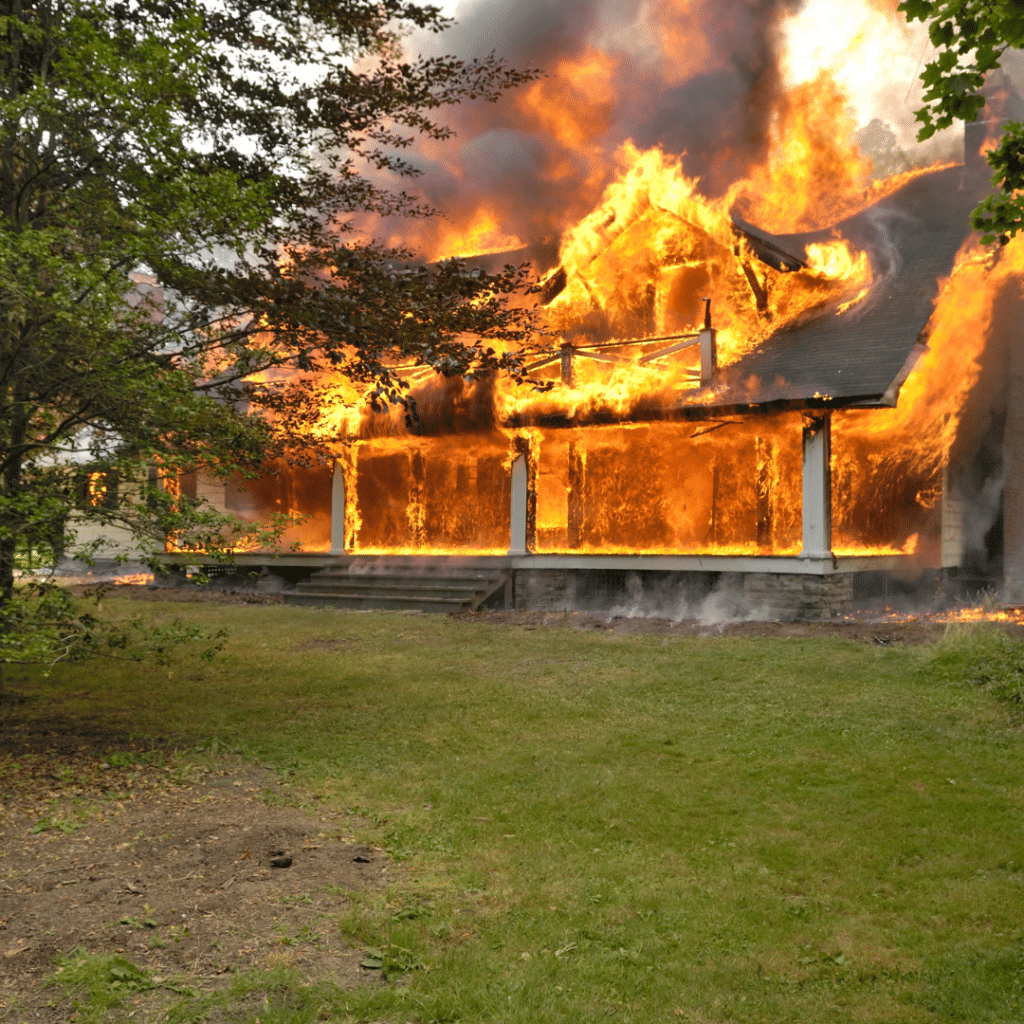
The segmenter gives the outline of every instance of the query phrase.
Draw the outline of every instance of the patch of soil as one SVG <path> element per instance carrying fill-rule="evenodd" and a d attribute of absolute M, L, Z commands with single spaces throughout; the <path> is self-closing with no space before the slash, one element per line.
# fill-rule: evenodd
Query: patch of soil
<path fill-rule="evenodd" d="M 280 794 L 288 792 L 274 773 L 253 767 L 179 770 L 142 765 L 103 768 L 93 758 L 78 763 L 64 755 L 30 755 L 0 764 L 0 786 L 5 806 L 0 817 L 0 1020 L 66 1021 L 71 1009 L 62 989 L 40 987 L 45 976 L 54 972 L 56 955 L 82 947 L 93 954 L 116 953 L 159 976 L 193 989 L 209 991 L 244 969 L 294 964 L 310 978 L 333 979 L 345 987 L 379 978 L 358 965 L 364 954 L 345 944 L 336 920 L 349 906 L 347 893 L 382 887 L 393 868 L 382 851 L 348 841 L 335 818 L 280 805 Z"/>

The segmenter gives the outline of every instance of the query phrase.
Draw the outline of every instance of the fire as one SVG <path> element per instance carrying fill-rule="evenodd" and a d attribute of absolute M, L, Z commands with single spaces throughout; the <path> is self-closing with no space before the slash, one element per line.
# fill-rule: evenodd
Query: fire
<path fill-rule="evenodd" d="M 523 242 L 516 236 L 505 231 L 493 211 L 486 209 L 478 209 L 473 214 L 467 225 L 462 228 L 452 225 L 439 242 L 435 258 L 462 258 L 503 252 L 522 248 Z"/>
<path fill-rule="evenodd" d="M 118 585 L 145 586 L 153 585 L 154 577 L 152 573 L 130 573 L 120 575 L 113 578 L 111 582 Z"/>
<path fill-rule="evenodd" d="M 870 0 L 860 3 L 835 3 L 830 0 L 807 0 L 798 12 L 785 18 L 780 28 L 784 42 L 783 75 L 787 90 L 811 81 L 827 70 L 844 93 L 858 123 L 867 124 L 894 82 L 900 83 L 900 98 L 911 89 L 917 95 L 906 97 L 912 110 L 920 88 L 916 80 L 921 58 L 929 44 L 926 25 L 920 23 L 908 24 L 896 9 L 899 0 Z"/>
<path fill-rule="evenodd" d="M 680 162 L 656 148 L 641 152 L 629 143 L 616 155 L 622 170 L 593 212 L 563 234 L 559 269 L 566 279 L 562 290 L 547 307 L 547 325 L 553 333 L 585 343 L 659 336 L 694 330 L 699 325 L 704 297 L 713 298 L 720 365 L 728 366 L 780 328 L 832 300 L 843 300 L 847 309 L 866 295 L 873 279 L 867 255 L 839 236 L 807 245 L 805 267 L 795 272 L 777 271 L 760 262 L 734 224 L 736 210 L 771 232 L 823 228 L 873 202 L 903 181 L 869 187 L 870 164 L 835 126 L 844 127 L 841 95 L 825 77 L 790 94 L 767 164 L 714 200 L 701 194 L 700 182 L 684 175 Z M 501 396 L 500 419 L 529 419 L 561 412 L 572 420 L 588 415 L 622 420 L 655 393 L 666 401 L 694 389 L 695 351 L 674 361 L 668 374 L 663 367 L 643 368 L 640 348 L 625 348 L 625 365 L 588 362 L 572 386 L 540 397 L 509 389 Z"/>
<path fill-rule="evenodd" d="M 563 59 L 556 64 L 553 74 L 537 81 L 516 96 L 516 106 L 525 122 L 534 122 L 575 152 L 589 152 L 595 157 L 602 151 L 592 140 L 601 136 L 609 125 L 615 93 L 614 81 L 617 62 L 616 58 L 590 46 L 578 60 Z"/>
<path fill-rule="evenodd" d="M 967 624 L 985 622 L 1020 625 L 1024 625 L 1024 608 L 1016 607 L 993 608 L 983 605 L 934 612 L 910 613 L 900 612 L 887 608 L 880 615 L 872 614 L 869 620 L 883 622 L 911 622 L 918 621 L 945 624 Z"/>
<path fill-rule="evenodd" d="M 699 552 L 718 555 L 747 555 L 771 552 L 796 554 L 800 548 L 799 500 L 801 435 L 799 417 L 778 417 L 714 424 L 643 424 L 543 433 L 539 451 L 537 491 L 537 552 L 646 553 Z"/>
<path fill-rule="evenodd" d="M 733 200 L 745 200 L 750 210 L 748 218 L 772 233 L 781 233 L 813 229 L 836 221 L 866 204 L 866 190 L 871 171 L 870 160 L 862 155 L 853 140 L 855 123 L 847 107 L 848 99 L 828 72 L 822 72 L 816 79 L 795 87 L 787 96 L 780 116 L 782 127 L 774 133 L 769 160 L 746 180 L 736 184 L 731 191 Z"/>
<path fill-rule="evenodd" d="M 967 395 L 979 377 L 981 353 L 991 329 L 995 303 L 1004 287 L 1017 287 L 1024 270 L 1024 239 L 1017 237 L 996 255 L 970 241 L 962 248 L 950 279 L 941 287 L 925 351 L 901 390 L 897 407 L 887 410 L 841 410 L 833 414 L 833 498 L 834 550 L 841 554 L 902 553 L 916 522 L 939 516 L 943 469 L 954 441 Z M 891 538 L 888 544 L 878 542 L 879 535 Z"/>
<path fill-rule="evenodd" d="M 894 18 L 894 1 L 839 5 L 812 0 L 778 27 L 787 42 L 781 68 L 784 84 L 758 158 L 722 149 L 707 166 L 740 168 L 730 186 L 718 188 L 685 172 L 683 158 L 657 146 L 606 143 L 625 86 L 621 57 L 589 44 L 518 94 L 505 111 L 523 131 L 558 141 L 538 163 L 537 183 L 572 183 L 591 211 L 562 230 L 557 263 L 541 284 L 549 356 L 536 359 L 534 378 L 552 386 L 540 392 L 495 379 L 470 384 L 433 378 L 413 389 L 422 420 L 411 432 L 400 413 L 372 414 L 344 380 L 316 379 L 326 412 L 314 428 L 319 438 L 353 441 L 336 449 L 345 488 L 345 549 L 357 553 L 503 554 L 510 543 L 510 466 L 515 453 L 528 450 L 532 493 L 532 551 L 554 552 L 797 555 L 801 550 L 802 419 L 799 410 L 680 423 L 670 413 L 704 414 L 718 384 L 702 385 L 697 337 L 709 298 L 720 370 L 726 370 L 776 333 L 830 310 L 853 319 L 880 291 L 870 255 L 843 233 L 844 222 L 938 165 L 881 179 L 854 141 L 879 60 L 905 71 L 920 37 Z M 1024 275 L 1024 243 L 1018 238 L 997 257 L 967 244 L 940 293 L 921 352 L 892 409 L 842 409 L 832 413 L 832 550 L 838 555 L 889 555 L 942 565 L 942 529 L 950 507 L 949 456 L 980 362 L 999 290 Z M 508 228 L 499 194 L 470 205 L 438 230 L 424 250 L 432 257 L 492 253 L 516 247 L 527 232 Z M 642 15 L 659 24 L 663 55 L 677 60 L 671 81 L 689 81 L 705 58 L 716 71 L 702 22 L 713 15 L 687 0 L 673 0 Z M 295 537 L 310 551 L 330 548 L 329 472 L 318 469 L 314 517 Z M 295 511 L 301 485 L 262 497 L 254 504 Z M 764 235 L 793 258 L 776 267 L 763 257 Z M 747 380 L 751 395 L 764 382 Z"/>
<path fill-rule="evenodd" d="M 498 432 L 438 438 L 382 438 L 362 445 L 342 458 L 346 485 L 346 547 L 363 553 L 420 553 L 503 554 L 508 551 L 510 494 L 509 473 L 510 458 L 508 437 Z"/>

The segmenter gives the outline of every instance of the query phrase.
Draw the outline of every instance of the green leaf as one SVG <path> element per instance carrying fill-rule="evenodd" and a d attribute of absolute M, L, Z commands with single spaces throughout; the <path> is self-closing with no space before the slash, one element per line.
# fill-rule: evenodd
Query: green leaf
<path fill-rule="evenodd" d="M 432 214 L 405 193 L 388 191 L 379 182 L 418 173 L 398 152 L 416 135 L 441 141 L 450 134 L 434 113 L 441 106 L 475 98 L 493 100 L 539 73 L 509 67 L 497 57 L 400 59 L 395 41 L 411 24 L 436 31 L 448 25 L 436 7 L 372 0 L 319 4 L 137 0 L 128 6 L 101 0 L 77 0 L 70 4 L 15 5 L 0 23 L 0 179 L 21 184 L 0 218 L 0 662 L 52 664 L 97 656 L 168 662 L 178 645 L 196 642 L 215 654 L 223 639 L 173 627 L 156 632 L 88 615 L 51 593 L 15 593 L 15 569 L 40 550 L 52 567 L 63 552 L 88 560 L 102 555 L 101 542 L 78 545 L 74 533 L 127 529 L 152 560 L 170 546 L 224 561 L 237 549 L 277 547 L 299 519 L 284 512 L 253 523 L 218 511 L 181 485 L 200 472 L 221 480 L 253 477 L 295 460 L 333 459 L 340 437 L 332 412 L 356 390 L 376 407 L 396 403 L 415 413 L 394 357 L 453 377 L 501 372 L 524 379 L 521 346 L 532 338 L 534 313 L 513 298 L 530 286 L 526 268 L 471 274 L 457 260 L 431 269 L 395 270 L 411 254 L 352 239 L 346 223 L 353 215 Z"/>

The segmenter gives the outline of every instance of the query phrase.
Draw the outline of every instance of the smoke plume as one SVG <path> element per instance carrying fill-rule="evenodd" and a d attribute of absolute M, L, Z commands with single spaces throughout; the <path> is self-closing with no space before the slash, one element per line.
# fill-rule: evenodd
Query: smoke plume
<path fill-rule="evenodd" d="M 470 104 L 449 112 L 456 140 L 420 146 L 419 161 L 425 173 L 415 186 L 445 217 L 426 221 L 393 220 L 373 226 L 376 238 L 414 246 L 430 259 L 450 253 L 494 251 L 556 240 L 562 229 L 591 210 L 618 167 L 616 152 L 628 139 L 642 149 L 657 145 L 682 156 L 685 173 L 701 178 L 704 194 L 715 197 L 765 156 L 773 117 L 782 99 L 779 27 L 785 16 L 799 11 L 804 0 L 668 0 L 659 4 L 601 0 L 483 0 L 459 14 L 459 24 L 439 37 L 409 39 L 409 51 L 477 56 L 495 51 L 514 66 L 540 68 L 545 76 L 491 104 Z"/>

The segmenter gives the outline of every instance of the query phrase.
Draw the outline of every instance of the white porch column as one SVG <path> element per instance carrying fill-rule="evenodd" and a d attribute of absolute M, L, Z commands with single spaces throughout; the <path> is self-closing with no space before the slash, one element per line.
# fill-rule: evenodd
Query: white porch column
<path fill-rule="evenodd" d="M 528 489 L 528 463 L 526 454 L 518 454 L 511 464 L 511 486 L 510 555 L 527 555 L 528 509 L 529 498 Z"/>
<path fill-rule="evenodd" d="M 702 388 L 712 384 L 717 373 L 717 331 L 712 327 L 711 312 L 711 298 L 705 296 L 703 300 L 705 304 L 703 328 L 699 331 L 700 363 L 700 384 Z"/>
<path fill-rule="evenodd" d="M 334 462 L 331 503 L 331 554 L 343 554 L 345 550 L 346 502 L 346 486 L 341 461 L 336 459 Z"/>
<path fill-rule="evenodd" d="M 703 388 L 713 383 L 717 370 L 717 330 L 706 326 L 699 334 L 700 356 L 700 383 Z"/>
<path fill-rule="evenodd" d="M 802 546 L 801 557 L 814 558 L 831 558 L 832 531 L 831 526 L 831 475 L 830 471 L 831 449 L 831 423 L 830 412 L 804 413 L 803 422 L 802 533 Z"/>

